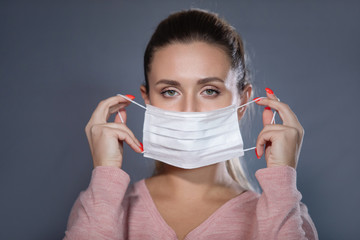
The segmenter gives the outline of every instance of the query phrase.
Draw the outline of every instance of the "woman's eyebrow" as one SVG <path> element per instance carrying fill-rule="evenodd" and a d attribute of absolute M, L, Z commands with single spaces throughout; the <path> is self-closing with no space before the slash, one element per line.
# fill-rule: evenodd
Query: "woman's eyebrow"
<path fill-rule="evenodd" d="M 157 81 L 155 85 L 164 84 L 174 86 L 180 86 L 180 83 L 176 81 L 172 80 L 164 79 L 159 80 L 158 83 Z"/>
<path fill-rule="evenodd" d="M 206 78 L 198 80 L 197 84 L 204 84 L 215 81 L 219 82 L 224 83 L 224 80 L 221 79 L 216 77 L 209 77 L 207 78 Z"/>
<path fill-rule="evenodd" d="M 197 81 L 197 84 L 200 85 L 205 84 L 211 82 L 215 82 L 213 81 L 224 83 L 224 80 L 221 79 L 217 77 L 206 77 L 208 78 L 204 78 Z M 181 85 L 178 81 L 165 79 L 160 79 L 162 80 L 157 81 L 155 85 L 164 84 L 174 86 L 179 86 Z"/>

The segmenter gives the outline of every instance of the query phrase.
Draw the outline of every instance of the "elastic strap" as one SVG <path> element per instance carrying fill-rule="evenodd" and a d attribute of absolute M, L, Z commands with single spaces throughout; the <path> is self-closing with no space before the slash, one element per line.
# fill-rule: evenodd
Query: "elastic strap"
<path fill-rule="evenodd" d="M 122 97 L 139 106 L 146 110 L 146 107 L 136 102 L 129 98 L 124 95 L 120 94 L 117 94 L 117 95 Z"/>
<path fill-rule="evenodd" d="M 257 98 L 257 100 L 253 100 L 246 103 L 238 107 L 237 108 L 237 109 L 242 108 L 245 106 L 246 106 L 259 100 L 264 98 L 266 97 L 261 97 Z"/>
<path fill-rule="evenodd" d="M 246 106 L 259 100 L 260 99 L 266 98 L 264 97 L 260 97 L 258 98 L 256 99 L 258 100 L 253 100 L 242 105 L 237 108 L 237 109 L 242 108 L 245 106 Z M 273 117 L 271 121 L 271 124 L 275 124 L 275 117 L 277 112 L 276 111 L 273 113 Z M 256 148 L 257 147 L 250 147 L 252 148 L 243 149 L 244 152 L 252 150 Z"/>
<path fill-rule="evenodd" d="M 117 95 L 122 97 L 131 102 L 141 107 L 146 110 L 146 107 L 136 102 L 129 98 L 124 95 L 120 94 L 117 94 Z M 120 118 L 122 123 L 124 123 L 124 121 L 119 111 L 118 110 L 118 114 Z"/>

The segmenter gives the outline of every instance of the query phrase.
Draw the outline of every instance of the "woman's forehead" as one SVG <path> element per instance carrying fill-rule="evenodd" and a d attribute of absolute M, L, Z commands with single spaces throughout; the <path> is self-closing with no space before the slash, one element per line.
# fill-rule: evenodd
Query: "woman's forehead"
<path fill-rule="evenodd" d="M 199 42 L 194 42 L 192 43 L 173 43 L 156 51 L 153 58 L 149 74 L 149 79 L 180 79 L 184 78 L 188 79 L 191 78 L 197 80 L 210 77 L 216 77 L 224 80 L 227 78 L 231 65 L 230 61 L 225 52 L 219 47 L 207 43 Z"/>

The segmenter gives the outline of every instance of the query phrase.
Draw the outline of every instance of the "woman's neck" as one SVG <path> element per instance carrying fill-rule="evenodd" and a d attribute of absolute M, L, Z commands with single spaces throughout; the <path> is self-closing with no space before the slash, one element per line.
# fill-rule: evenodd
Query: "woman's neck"
<path fill-rule="evenodd" d="M 215 164 L 195 169 L 183 169 L 164 164 L 163 172 L 159 175 L 147 180 L 147 184 L 150 191 L 158 196 L 169 198 L 173 198 L 187 200 L 199 200 L 208 198 L 221 197 L 221 193 L 226 198 L 239 194 L 244 190 L 234 181 L 228 173 L 226 167 L 225 162 Z"/>

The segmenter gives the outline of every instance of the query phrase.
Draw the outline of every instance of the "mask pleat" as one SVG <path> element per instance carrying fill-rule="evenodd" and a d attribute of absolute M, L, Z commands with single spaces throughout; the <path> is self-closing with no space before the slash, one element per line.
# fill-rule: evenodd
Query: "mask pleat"
<path fill-rule="evenodd" d="M 238 120 L 237 111 L 238 107 L 231 105 L 227 107 L 207 112 L 179 112 L 166 110 L 149 105 L 146 105 L 146 109 L 144 123 L 143 133 L 144 157 L 155 159 L 177 167 L 189 169 L 201 167 L 224 161 L 244 155 L 243 142 L 240 131 Z M 130 101 L 144 108 L 144 107 L 125 96 L 121 95 Z M 239 107 L 243 107 L 253 102 L 251 101 Z"/>

